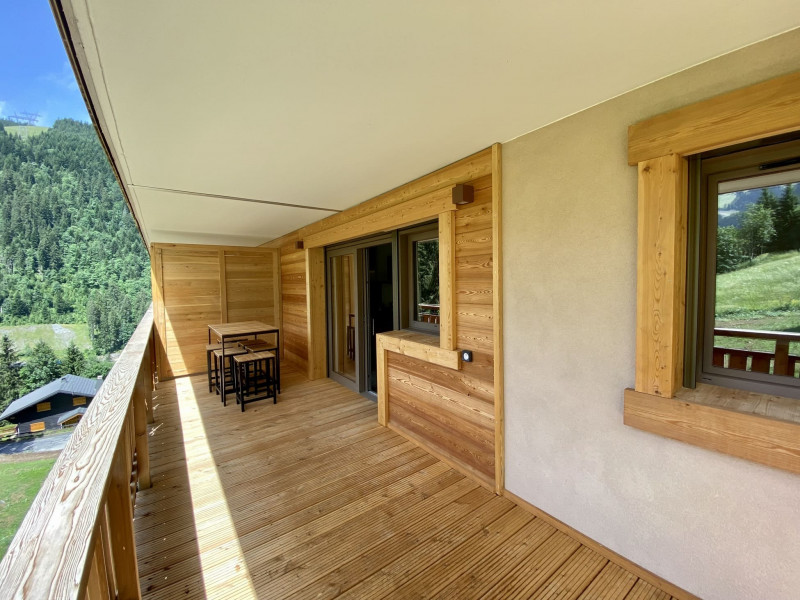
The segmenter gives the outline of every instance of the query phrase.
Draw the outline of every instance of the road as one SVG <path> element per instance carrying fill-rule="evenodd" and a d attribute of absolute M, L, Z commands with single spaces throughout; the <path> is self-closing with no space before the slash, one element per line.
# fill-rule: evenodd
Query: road
<path fill-rule="evenodd" d="M 54 451 L 63 449 L 71 434 L 71 431 L 65 433 L 5 442 L 0 443 L 0 455 L 17 454 L 27 452 L 41 452 Z"/>

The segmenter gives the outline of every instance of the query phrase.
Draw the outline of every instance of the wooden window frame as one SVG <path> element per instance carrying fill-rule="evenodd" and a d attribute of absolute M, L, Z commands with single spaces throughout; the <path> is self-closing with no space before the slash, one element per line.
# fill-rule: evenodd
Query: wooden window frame
<path fill-rule="evenodd" d="M 800 130 L 800 71 L 722 95 L 645 120 L 629 127 L 628 163 L 638 167 L 638 226 L 635 388 L 625 390 L 624 423 L 640 429 L 800 474 L 800 416 L 784 398 L 703 385 L 694 390 L 683 388 L 686 294 L 688 195 L 688 156 Z"/>
<path fill-rule="evenodd" d="M 800 155 L 800 139 L 770 139 L 768 145 L 731 149 L 727 152 L 713 156 L 701 155 L 694 158 L 690 171 L 696 171 L 690 190 L 689 209 L 697 218 L 693 228 L 693 218 L 689 219 L 690 239 L 694 238 L 699 242 L 695 250 L 690 240 L 688 263 L 692 264 L 693 249 L 698 254 L 695 258 L 700 270 L 687 278 L 687 319 L 697 320 L 696 334 L 692 335 L 693 329 L 687 329 L 684 386 L 693 388 L 700 382 L 770 395 L 784 396 L 800 400 L 800 380 L 752 371 L 742 371 L 713 365 L 715 317 L 717 235 L 718 227 L 716 215 L 717 187 L 720 181 L 780 172 L 781 166 L 766 171 L 761 168 L 765 163 L 781 162 Z"/>
<path fill-rule="evenodd" d="M 36 412 L 38 413 L 51 411 L 52 410 L 52 406 L 50 401 L 44 401 L 36 404 Z"/>
<path fill-rule="evenodd" d="M 438 223 L 435 221 L 426 225 L 398 231 L 398 246 L 400 297 L 400 325 L 402 329 L 410 329 L 438 336 L 440 328 L 439 324 L 422 322 L 415 319 L 416 283 L 416 263 L 414 253 L 415 243 L 433 240 L 438 240 Z M 436 259 L 441 260 L 441 252 Z"/>

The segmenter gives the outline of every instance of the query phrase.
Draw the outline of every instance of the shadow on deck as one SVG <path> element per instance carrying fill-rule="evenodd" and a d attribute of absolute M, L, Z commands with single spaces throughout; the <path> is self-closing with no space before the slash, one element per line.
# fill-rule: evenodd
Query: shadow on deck
<path fill-rule="evenodd" d="M 664 593 L 508 500 L 487 491 L 397 434 L 377 425 L 375 404 L 330 380 L 308 381 L 295 371 L 287 370 L 277 406 L 268 401 L 249 404 L 244 414 L 234 405 L 222 406 L 215 394 L 209 394 L 204 376 L 159 383 L 156 416 L 150 439 L 152 487 L 137 494 L 135 529 L 142 593 L 147 600 L 168 598 L 295 599 L 412 597 L 463 598 L 539 598 L 670 599 Z"/>

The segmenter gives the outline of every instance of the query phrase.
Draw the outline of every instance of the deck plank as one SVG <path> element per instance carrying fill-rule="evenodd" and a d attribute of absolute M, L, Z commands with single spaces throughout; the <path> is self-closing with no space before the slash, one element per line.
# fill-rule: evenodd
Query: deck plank
<path fill-rule="evenodd" d="M 283 374 L 284 389 L 276 406 L 269 402 L 252 403 L 243 414 L 235 404 L 223 407 L 202 376 L 160 383 L 156 399 L 156 421 L 150 431 L 152 488 L 138 492 L 134 520 L 142 596 L 147 600 L 182 598 L 329 600 L 335 598 L 492 598 L 669 599 L 668 595 L 505 498 L 498 497 L 396 433 L 377 425 L 376 405 L 330 380 L 307 381 L 302 374 L 287 367 Z"/>

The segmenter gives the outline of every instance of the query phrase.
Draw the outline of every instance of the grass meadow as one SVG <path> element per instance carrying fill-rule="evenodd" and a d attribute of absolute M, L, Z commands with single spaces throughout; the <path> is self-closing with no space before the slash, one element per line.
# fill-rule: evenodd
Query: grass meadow
<path fill-rule="evenodd" d="M 756 258 L 750 266 L 717 276 L 716 307 L 716 328 L 753 329 L 767 331 L 800 332 L 800 251 L 766 254 Z M 767 340 L 750 340 L 742 338 L 716 337 L 715 345 L 720 346 L 774 352 L 774 343 Z M 800 342 L 793 342 L 790 346 L 791 354 L 800 354 Z"/>
<path fill-rule="evenodd" d="M 50 471 L 55 461 L 55 457 L 23 461 L 16 461 L 0 462 L 0 560 L 4 556 L 17 530 L 47 475 Z"/>
<path fill-rule="evenodd" d="M 84 322 L 76 324 L 44 324 L 30 325 L 0 326 L 0 336 L 8 335 L 12 341 L 18 353 L 23 353 L 30 349 L 39 341 L 45 341 L 58 353 L 63 352 L 72 340 L 82 350 L 91 348 L 91 341 L 89 336 L 88 327 Z"/>

